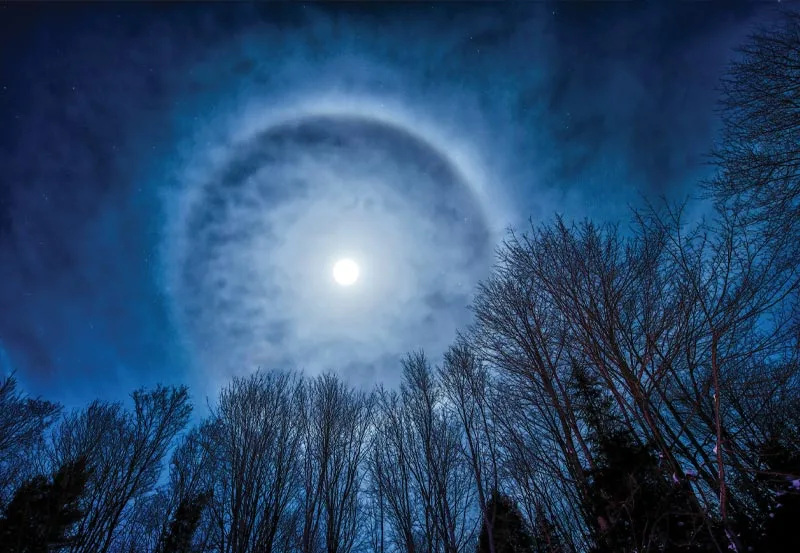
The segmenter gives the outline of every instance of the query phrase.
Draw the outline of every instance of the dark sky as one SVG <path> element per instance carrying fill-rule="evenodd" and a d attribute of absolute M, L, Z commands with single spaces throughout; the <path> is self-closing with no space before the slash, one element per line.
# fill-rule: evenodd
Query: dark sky
<path fill-rule="evenodd" d="M 210 393 L 230 376 L 262 367 L 300 368 L 311 374 L 334 368 L 358 383 L 396 382 L 399 356 L 420 346 L 436 355 L 470 319 L 467 307 L 475 283 L 489 273 L 492 250 L 506 228 L 561 215 L 625 223 L 629 205 L 643 197 L 683 199 L 708 171 L 703 159 L 715 140 L 715 83 L 748 31 L 774 17 L 774 4 L 685 3 L 666 7 L 623 2 L 577 2 L 565 4 L 233 4 L 0 4 L 0 368 L 15 372 L 28 390 L 75 406 L 95 397 L 122 398 L 135 387 L 156 382 L 190 384 L 199 396 Z M 347 291 L 330 282 L 330 264 L 342 255 L 358 259 L 364 278 Z"/>

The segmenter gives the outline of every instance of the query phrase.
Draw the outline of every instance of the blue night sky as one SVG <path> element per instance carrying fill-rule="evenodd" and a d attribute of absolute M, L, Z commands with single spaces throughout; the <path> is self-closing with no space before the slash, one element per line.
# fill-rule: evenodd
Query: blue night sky
<path fill-rule="evenodd" d="M 282 4 L 275 6 L 240 4 L 2 4 L 0 14 L 0 371 L 15 372 L 27 391 L 77 406 L 93 398 L 121 399 L 137 386 L 188 383 L 196 396 L 209 395 L 231 376 L 263 367 L 300 368 L 312 375 L 333 368 L 356 383 L 397 383 L 400 356 L 419 347 L 436 356 L 469 321 L 468 306 L 475 284 L 491 270 L 493 250 L 507 228 L 550 219 L 554 214 L 627 224 L 629 206 L 648 198 L 684 199 L 707 172 L 703 158 L 715 142 L 715 83 L 748 32 L 775 14 L 771 4 L 727 6 L 690 2 L 669 8 L 635 3 L 569 3 L 565 4 Z M 362 274 L 355 286 L 340 288 L 331 279 L 331 265 L 342 256 L 358 260 Z"/>

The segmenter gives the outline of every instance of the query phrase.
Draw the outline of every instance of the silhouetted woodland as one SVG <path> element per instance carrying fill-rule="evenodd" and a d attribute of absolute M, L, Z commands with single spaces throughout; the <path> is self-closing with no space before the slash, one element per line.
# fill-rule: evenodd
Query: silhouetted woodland
<path fill-rule="evenodd" d="M 396 389 L 360 390 L 331 373 L 313 377 L 273 370 L 235 379 L 221 389 L 205 419 L 188 429 L 192 409 L 187 389 L 164 387 L 134 392 L 129 405 L 98 401 L 74 412 L 24 394 L 10 376 L 0 386 L 0 552 L 147 553 L 381 552 L 430 553 L 800 551 L 800 319 L 798 315 L 800 233 L 800 17 L 788 13 L 779 28 L 759 32 L 742 49 L 722 84 L 723 134 L 714 155 L 715 177 L 703 185 L 708 212 L 703 220 L 688 220 L 686 207 L 664 203 L 635 211 L 628 228 L 555 220 L 509 236 L 499 248 L 494 274 L 480 285 L 473 305 L 474 321 L 441 360 L 432 361 L 417 351 L 402 361 L 403 383 Z"/>

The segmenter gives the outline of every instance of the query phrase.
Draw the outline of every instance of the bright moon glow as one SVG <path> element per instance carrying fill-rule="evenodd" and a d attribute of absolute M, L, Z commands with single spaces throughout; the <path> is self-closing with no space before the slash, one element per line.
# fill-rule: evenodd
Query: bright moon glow
<path fill-rule="evenodd" d="M 352 259 L 341 259 L 334 264 L 333 271 L 333 276 L 336 282 L 342 286 L 349 286 L 355 283 L 359 276 L 359 267 Z"/>

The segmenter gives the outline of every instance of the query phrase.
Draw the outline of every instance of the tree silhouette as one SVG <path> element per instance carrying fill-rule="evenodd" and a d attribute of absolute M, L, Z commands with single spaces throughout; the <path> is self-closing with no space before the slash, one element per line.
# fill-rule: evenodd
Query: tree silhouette
<path fill-rule="evenodd" d="M 161 553 L 187 553 L 191 552 L 192 541 L 198 526 L 202 512 L 205 508 L 210 498 L 210 493 L 205 492 L 183 498 L 174 514 L 164 538 Z"/>
<path fill-rule="evenodd" d="M 80 520 L 83 514 L 79 507 L 79 500 L 86 484 L 88 475 L 85 457 L 66 464 L 50 479 L 43 476 L 35 477 L 19 487 L 0 520 L 0 553 L 44 553 L 56 547 L 62 547 L 70 544 L 69 531 L 73 524 Z"/>
<path fill-rule="evenodd" d="M 774 28 L 756 33 L 739 50 L 739 55 L 721 82 L 721 115 L 723 123 L 720 143 L 713 155 L 719 173 L 707 186 L 720 208 L 734 213 L 746 223 L 757 226 L 773 246 L 784 250 L 786 256 L 794 259 L 794 267 L 798 262 L 798 245 L 796 237 L 800 229 L 800 152 L 797 147 L 800 137 L 800 118 L 797 107 L 800 100 L 800 12 L 786 12 Z"/>
<path fill-rule="evenodd" d="M 630 430 L 622 426 L 610 410 L 611 402 L 602 391 L 596 379 L 584 369 L 574 368 L 576 403 L 589 429 L 589 436 L 595 447 L 594 467 L 587 472 L 589 480 L 588 511 L 593 518 L 587 522 L 595 527 L 597 543 L 595 553 L 661 551 L 708 551 L 710 546 L 702 527 L 704 516 L 695 506 L 685 477 L 673 474 L 671 483 L 666 479 L 650 444 L 640 442 Z"/>
<path fill-rule="evenodd" d="M 539 513 L 536 518 L 533 537 L 535 545 L 533 551 L 536 553 L 566 553 L 567 549 L 562 542 L 560 533 L 549 517 L 542 513 Z"/>
<path fill-rule="evenodd" d="M 64 463 L 84 455 L 92 469 L 85 491 L 86 502 L 92 506 L 78 525 L 73 553 L 107 553 L 119 536 L 119 529 L 136 516 L 136 511 L 147 502 L 141 500 L 154 490 L 165 458 L 176 437 L 188 422 L 191 406 L 186 388 L 158 386 L 151 390 L 139 389 L 132 394 L 132 410 L 125 409 L 122 404 L 96 401 L 83 410 L 67 414 L 53 433 L 53 455 L 57 462 Z"/>
<path fill-rule="evenodd" d="M 760 448 L 759 455 L 764 469 L 758 478 L 766 483 L 770 499 L 764 514 L 762 539 L 755 541 L 760 551 L 800 551 L 800 535 L 797 531 L 796 525 L 800 518 L 800 452 L 796 446 L 792 447 L 785 440 L 772 436 Z"/>
<path fill-rule="evenodd" d="M 486 505 L 486 518 L 490 521 L 493 532 L 493 548 L 491 547 L 488 533 L 485 526 L 482 527 L 478 542 L 478 553 L 534 553 L 534 541 L 519 510 L 511 498 L 495 490 Z"/>
<path fill-rule="evenodd" d="M 54 403 L 35 398 L 28 397 L 17 389 L 17 381 L 13 374 L 4 378 L 0 378 L 0 506 L 10 500 L 15 488 L 28 478 L 43 471 L 31 463 L 34 449 L 41 444 L 45 432 L 55 421 L 61 407 Z"/>

